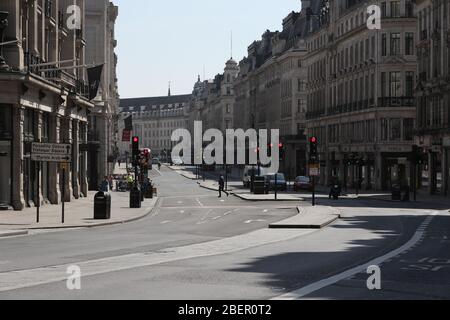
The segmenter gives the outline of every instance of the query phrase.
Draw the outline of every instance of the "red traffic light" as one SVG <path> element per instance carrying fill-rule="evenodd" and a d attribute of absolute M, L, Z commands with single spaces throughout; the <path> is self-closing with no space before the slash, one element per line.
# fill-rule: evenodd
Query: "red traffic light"
<path fill-rule="evenodd" d="M 311 137 L 310 140 L 311 143 L 316 144 L 318 141 L 317 137 Z"/>
<path fill-rule="evenodd" d="M 284 147 L 283 143 L 279 143 L 278 147 L 280 148 L 280 149 Z"/>
<path fill-rule="evenodd" d="M 137 137 L 133 137 L 133 141 L 134 143 L 138 143 L 139 142 L 139 138 Z"/>

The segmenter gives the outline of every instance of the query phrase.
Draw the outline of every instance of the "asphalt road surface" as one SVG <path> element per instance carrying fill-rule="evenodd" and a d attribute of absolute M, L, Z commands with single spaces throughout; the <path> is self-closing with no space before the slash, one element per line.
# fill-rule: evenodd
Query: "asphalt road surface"
<path fill-rule="evenodd" d="M 296 214 L 295 206 L 309 203 L 275 202 L 245 202 L 234 197 L 219 199 L 215 192 L 199 188 L 197 184 L 163 167 L 162 175 L 155 179 L 159 189 L 160 199 L 154 211 L 147 218 L 124 225 L 41 234 L 0 240 L 0 299 L 246 299 L 450 299 L 450 214 L 444 207 L 427 208 L 414 205 L 388 203 L 369 200 L 346 200 L 336 203 L 322 198 L 320 205 L 338 205 L 342 212 L 342 219 L 324 230 L 267 230 L 268 223 L 282 220 Z M 368 290 L 366 264 L 376 262 L 381 269 L 381 290 Z M 68 290 L 66 285 L 67 269 L 72 264 L 81 268 L 81 290 Z"/>

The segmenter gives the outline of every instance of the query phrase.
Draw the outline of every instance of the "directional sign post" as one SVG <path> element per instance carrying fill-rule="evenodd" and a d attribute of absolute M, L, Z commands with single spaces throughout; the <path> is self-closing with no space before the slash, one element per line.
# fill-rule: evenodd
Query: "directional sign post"
<path fill-rule="evenodd" d="M 48 162 L 67 163 L 71 163 L 72 151 L 72 146 L 69 144 L 44 143 L 32 143 L 31 160 L 38 162 Z"/>
<path fill-rule="evenodd" d="M 63 178 L 62 185 L 63 183 L 62 194 L 62 222 L 64 225 L 65 206 L 64 208 L 65 193 L 65 179 L 66 171 L 68 171 L 68 164 L 71 163 L 72 155 L 72 146 L 69 144 L 47 143 L 32 143 L 31 149 L 31 160 L 37 162 L 38 165 L 37 170 L 37 180 L 38 178 L 37 189 L 38 200 L 37 209 L 37 223 L 41 222 L 40 221 L 40 200 L 39 193 L 40 183 L 39 179 L 41 162 L 59 163 L 63 165 L 62 170 L 63 174 Z"/>

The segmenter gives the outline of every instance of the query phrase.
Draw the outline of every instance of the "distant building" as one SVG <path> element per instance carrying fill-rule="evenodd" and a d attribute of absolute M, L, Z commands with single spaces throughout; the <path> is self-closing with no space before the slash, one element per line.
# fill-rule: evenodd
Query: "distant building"
<path fill-rule="evenodd" d="M 411 185 L 411 164 L 408 160 L 412 150 L 416 112 L 414 92 L 417 72 L 417 62 L 415 45 L 417 22 L 412 1 L 407 0 L 378 2 L 382 10 L 382 30 L 370 30 L 367 26 L 367 7 L 374 1 L 325 0 L 311 3 L 308 18 L 311 32 L 307 39 L 308 53 L 306 57 L 308 72 L 308 85 L 307 122 L 308 136 L 318 136 L 321 165 L 320 183 L 327 185 L 337 176 L 346 187 L 359 187 L 369 190 L 390 190 L 394 184 Z M 309 5 L 309 1 L 304 1 L 304 7 Z"/>
<path fill-rule="evenodd" d="M 172 132 L 178 129 L 189 129 L 189 106 L 191 95 L 180 95 L 157 97 L 121 99 L 120 106 L 119 133 L 122 133 L 124 129 L 124 120 L 132 114 L 133 120 L 133 129 L 132 136 L 140 136 L 140 148 L 151 148 L 153 156 L 158 156 L 163 160 L 170 154 L 174 144 L 171 140 Z M 125 157 L 127 152 L 130 152 L 130 142 L 118 142 L 120 156 Z"/>
<path fill-rule="evenodd" d="M 210 129 L 217 129 L 224 133 L 228 129 L 234 129 L 234 114 L 233 110 L 235 99 L 234 88 L 234 84 L 239 71 L 238 64 L 232 58 L 226 62 L 224 73 L 216 75 L 215 79 L 201 82 L 200 77 L 194 87 L 191 102 L 190 114 L 191 128 L 192 130 L 193 121 L 201 121 L 203 126 L 203 131 Z"/>
<path fill-rule="evenodd" d="M 263 34 L 261 41 L 256 41 L 248 47 L 248 56 L 241 60 L 239 74 L 235 84 L 234 127 L 246 129 L 252 128 L 259 129 L 279 129 L 282 146 L 280 152 L 282 157 L 280 171 L 286 174 L 287 178 L 294 179 L 297 175 L 306 175 L 306 123 L 307 77 L 305 61 L 306 49 L 305 38 L 308 32 L 306 16 L 306 9 L 299 12 L 291 12 L 283 21 L 283 30 L 275 32 L 267 31 Z"/>
<path fill-rule="evenodd" d="M 117 139 L 118 141 L 118 129 L 117 124 L 119 100 L 118 87 L 116 69 L 118 59 L 115 50 L 117 43 L 115 36 L 115 23 L 118 16 L 118 7 L 108 0 L 86 1 L 86 24 L 85 28 L 86 38 L 86 63 L 91 64 L 104 64 L 101 81 L 97 97 L 93 100 L 95 107 L 89 115 L 88 142 L 89 155 L 88 157 L 89 179 L 89 188 L 96 191 L 104 176 L 113 174 L 115 161 L 118 156 Z"/>
<path fill-rule="evenodd" d="M 427 158 L 424 164 L 420 166 L 419 179 L 419 186 L 430 193 L 450 195 L 450 59 L 450 1 L 416 0 L 418 19 L 417 42 L 418 70 L 419 80 L 417 88 L 418 103 L 417 118 L 417 132 L 416 143 Z"/>

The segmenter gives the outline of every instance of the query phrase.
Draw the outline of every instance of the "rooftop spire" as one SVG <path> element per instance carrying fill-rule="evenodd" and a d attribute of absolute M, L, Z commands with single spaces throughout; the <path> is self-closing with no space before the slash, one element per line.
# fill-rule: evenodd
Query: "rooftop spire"
<path fill-rule="evenodd" d="M 171 81 L 169 81 L 168 95 L 170 98 L 171 94 Z"/>
<path fill-rule="evenodd" d="M 231 31 L 231 59 L 233 59 L 233 31 Z"/>

